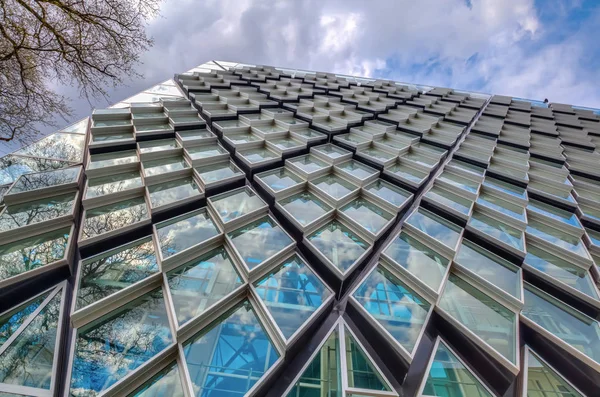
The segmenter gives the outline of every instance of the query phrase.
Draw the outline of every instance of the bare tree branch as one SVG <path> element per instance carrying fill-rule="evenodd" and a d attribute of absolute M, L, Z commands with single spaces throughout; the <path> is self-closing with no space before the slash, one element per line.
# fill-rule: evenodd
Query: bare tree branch
<path fill-rule="evenodd" d="M 57 117 L 65 119 L 72 113 L 66 98 L 57 93 L 53 87 L 57 85 L 77 85 L 83 99 L 107 97 L 105 88 L 108 84 L 117 85 L 123 82 L 123 78 L 140 77 L 134 68 L 139 62 L 139 55 L 154 43 L 146 34 L 146 22 L 158 14 L 160 0 L 0 0 L 0 141 L 20 140 L 26 142 L 39 133 L 38 126 L 54 126 L 54 121 Z"/>

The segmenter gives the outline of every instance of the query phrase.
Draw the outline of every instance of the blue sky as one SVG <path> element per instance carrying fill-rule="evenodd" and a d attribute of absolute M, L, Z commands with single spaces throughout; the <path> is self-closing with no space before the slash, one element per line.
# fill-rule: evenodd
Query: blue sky
<path fill-rule="evenodd" d="M 181 72 L 212 59 L 281 66 L 385 78 L 409 82 L 523 97 L 600 108 L 600 1 L 526 0 L 435 0 L 401 1 L 316 0 L 298 1 L 206 0 L 201 2 L 189 0 L 163 2 L 161 16 L 149 23 L 148 32 L 155 38 L 155 46 L 142 56 L 143 63 L 138 68 L 145 77 L 109 90 L 109 100 L 92 103 L 79 99 L 75 87 L 56 87 L 73 99 L 74 121 L 88 115 L 93 107 L 103 108 Z"/>

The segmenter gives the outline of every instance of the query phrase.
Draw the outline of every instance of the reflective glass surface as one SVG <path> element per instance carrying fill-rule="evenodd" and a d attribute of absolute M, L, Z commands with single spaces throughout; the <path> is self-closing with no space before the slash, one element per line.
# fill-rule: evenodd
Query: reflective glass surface
<path fill-rule="evenodd" d="M 527 254 L 524 261 L 527 264 L 538 270 L 544 274 L 549 276 L 595 299 L 599 299 L 598 294 L 593 285 L 593 281 L 589 272 L 578 266 L 572 264 L 540 248 L 533 244 L 528 244 L 527 249 Z"/>
<path fill-rule="evenodd" d="M 348 151 L 332 144 L 328 144 L 312 148 L 311 150 L 317 151 L 322 154 L 326 156 L 332 160 L 334 160 L 346 155 L 351 152 Z"/>
<path fill-rule="evenodd" d="M 447 190 L 438 187 L 434 185 L 424 196 L 436 203 L 440 204 L 465 215 L 469 215 L 470 210 L 472 205 L 472 202 Z"/>
<path fill-rule="evenodd" d="M 82 162 L 85 141 L 86 139 L 85 135 L 64 133 L 55 133 L 46 137 L 35 143 L 15 152 L 15 154 L 64 160 L 74 162 Z"/>
<path fill-rule="evenodd" d="M 146 154 L 164 151 L 167 150 L 175 149 L 179 147 L 175 139 L 165 139 L 161 140 L 146 141 L 138 143 L 139 147 L 140 154 Z"/>
<path fill-rule="evenodd" d="M 268 216 L 260 219 L 227 234 L 249 270 L 253 269 L 294 242 L 283 230 L 283 229 Z"/>
<path fill-rule="evenodd" d="M 516 365 L 516 315 L 508 309 L 455 275 L 450 273 L 438 305 L 455 320 L 467 328 L 512 363 Z"/>
<path fill-rule="evenodd" d="M 24 192 L 67 184 L 76 183 L 81 167 L 73 167 L 71 168 L 61 169 L 42 173 L 28 174 L 21 176 L 13 185 L 10 190 L 11 194 Z"/>
<path fill-rule="evenodd" d="M 467 240 L 463 239 L 455 260 L 458 264 L 476 274 L 485 280 L 518 299 L 521 299 L 521 288 L 519 267 Z"/>
<path fill-rule="evenodd" d="M 554 246 L 559 247 L 584 258 L 589 259 L 591 258 L 581 239 L 570 234 L 562 232 L 561 230 L 549 227 L 542 223 L 534 220 L 529 220 L 528 225 L 526 230 L 527 232 L 548 242 Z"/>
<path fill-rule="evenodd" d="M 85 169 L 99 169 L 101 168 L 119 165 L 135 163 L 139 161 L 135 150 L 130 150 L 128 151 L 121 151 L 102 154 L 95 154 L 90 156 L 89 164 Z"/>
<path fill-rule="evenodd" d="M 576 214 L 551 205 L 545 203 L 537 200 L 530 199 L 527 206 L 527 210 L 541 214 L 558 221 L 580 228 L 582 227 L 578 219 Z"/>
<path fill-rule="evenodd" d="M 469 221 L 469 225 L 473 226 L 476 229 L 513 247 L 521 251 L 524 251 L 524 242 L 523 233 L 519 230 L 478 212 L 474 212 Z"/>
<path fill-rule="evenodd" d="M 335 219 L 306 238 L 335 266 L 343 272 L 345 272 L 369 249 L 369 244 Z"/>
<path fill-rule="evenodd" d="M 499 190 L 503 192 L 516 197 L 523 200 L 527 200 L 527 194 L 526 189 L 500 180 L 495 178 L 489 177 L 485 177 L 483 184 L 494 189 Z"/>
<path fill-rule="evenodd" d="M 256 177 L 261 180 L 275 192 L 278 192 L 282 190 L 302 183 L 305 180 L 287 170 L 288 169 L 284 167 L 269 171 L 257 175 Z"/>
<path fill-rule="evenodd" d="M 151 238 L 145 238 L 85 260 L 81 263 L 81 275 L 79 281 L 76 302 L 76 310 L 83 308 L 115 293 L 159 271 L 154 250 L 154 246 Z"/>
<path fill-rule="evenodd" d="M 65 257 L 70 230 L 70 227 L 57 230 L 7 244 L 0 245 L 0 281 L 52 263 L 61 260 Z"/>
<path fill-rule="evenodd" d="M 144 176 L 150 176 L 161 175 L 166 173 L 173 172 L 189 168 L 189 166 L 182 157 L 167 157 L 159 160 L 143 161 L 142 164 L 144 168 Z"/>
<path fill-rule="evenodd" d="M 452 173 L 445 171 L 436 178 L 449 184 L 473 193 L 477 193 L 479 188 L 479 183 Z"/>
<path fill-rule="evenodd" d="M 276 159 L 281 158 L 278 154 L 265 148 L 256 148 L 250 149 L 245 150 L 237 151 L 237 153 L 251 163 L 258 163 L 264 161 Z"/>
<path fill-rule="evenodd" d="M 547 294 L 525 283 L 524 296 L 525 303 L 521 314 L 544 329 L 593 360 L 597 363 L 600 363 L 600 323 L 597 321 L 575 310 Z"/>
<path fill-rule="evenodd" d="M 208 215 L 205 209 L 202 209 L 156 224 L 158 243 L 163 259 L 179 253 L 204 241 L 219 234 L 220 232 L 212 220 Z"/>
<path fill-rule="evenodd" d="M 304 226 L 306 226 L 333 209 L 312 193 L 305 191 L 286 198 L 279 201 L 280 205 L 293 216 L 294 219 Z"/>
<path fill-rule="evenodd" d="M 369 358 L 355 340 L 346 327 L 345 332 L 346 359 L 348 386 L 361 389 L 391 391 L 389 387 L 384 381 L 381 376 L 377 371 Z"/>
<path fill-rule="evenodd" d="M 342 388 L 341 383 L 339 355 L 340 350 L 337 327 L 329 336 L 324 344 L 314 357 L 297 382 L 292 388 L 286 397 L 318 397 L 322 396 L 341 397 Z"/>
<path fill-rule="evenodd" d="M 310 182 L 321 191 L 337 200 L 338 200 L 348 195 L 359 188 L 334 174 L 330 174 L 319 178 Z"/>
<path fill-rule="evenodd" d="M 218 163 L 195 168 L 202 179 L 205 183 L 211 183 L 221 181 L 233 177 L 238 176 L 243 174 L 238 168 L 234 166 L 231 162 L 227 161 L 227 162 Z"/>
<path fill-rule="evenodd" d="M 481 383 L 461 361 L 440 341 L 430 368 L 422 394 L 425 396 L 448 397 L 493 397 Z"/>
<path fill-rule="evenodd" d="M 86 217 L 83 222 L 82 231 L 82 239 L 90 238 L 131 225 L 149 218 L 146 202 L 143 198 L 136 198 L 92 209 L 86 211 Z"/>
<path fill-rule="evenodd" d="M 317 171 L 330 167 L 330 165 L 321 160 L 314 156 L 308 155 L 304 156 L 298 157 L 286 160 L 308 174 Z"/>
<path fill-rule="evenodd" d="M 399 207 L 404 204 L 409 197 L 410 193 L 404 190 L 381 179 L 377 179 L 376 181 L 367 185 L 364 189 L 395 206 Z"/>
<path fill-rule="evenodd" d="M 186 148 L 186 150 L 192 160 L 206 159 L 211 157 L 220 156 L 224 154 L 229 154 L 226 150 L 219 145 L 215 143 L 215 144 L 192 147 Z"/>
<path fill-rule="evenodd" d="M 71 396 L 94 395 L 108 388 L 140 366 L 173 342 L 164 300 L 162 290 L 158 289 L 124 305 L 104 316 L 77 330 L 75 352 L 71 377 Z"/>
<path fill-rule="evenodd" d="M 205 397 L 213 395 L 226 396 L 242 396 L 250 389 L 275 362 L 279 356 L 249 302 L 245 301 L 242 305 L 224 315 L 211 326 L 192 338 L 190 342 L 186 343 L 183 349 L 188 370 L 197 396 Z"/>
<path fill-rule="evenodd" d="M 419 207 L 419 209 L 407 218 L 406 222 L 432 238 L 454 250 L 460 237 L 462 228 L 450 222 L 431 212 Z"/>
<path fill-rule="evenodd" d="M 357 198 L 348 203 L 339 210 L 363 228 L 374 234 L 379 233 L 394 217 L 393 215 L 383 210 L 376 205 L 362 198 Z"/>
<path fill-rule="evenodd" d="M 219 247 L 183 265 L 168 273 L 169 286 L 178 323 L 182 324 L 205 311 L 241 285 L 242 281 L 237 272 L 227 252 L 223 247 Z"/>
<path fill-rule="evenodd" d="M 266 203 L 251 189 L 245 187 L 243 188 L 221 194 L 210 198 L 211 204 L 216 211 L 218 215 L 224 223 L 231 221 L 245 215 L 249 214 L 262 208 L 266 207 Z"/>
<path fill-rule="evenodd" d="M 482 192 L 477 199 L 477 203 L 484 206 L 499 212 L 510 217 L 512 217 L 521 221 L 524 222 L 526 221 L 525 211 L 524 207 L 499 198 L 493 195 L 486 192 Z"/>
<path fill-rule="evenodd" d="M 404 233 L 401 233 L 389 246 L 384 252 L 388 257 L 411 273 L 426 285 L 437 292 L 445 275 L 449 264 L 449 260 L 443 257 L 417 240 Z"/>
<path fill-rule="evenodd" d="M 76 193 L 71 193 L 62 195 L 24 203 L 12 206 L 8 206 L 0 215 L 0 232 L 11 230 L 21 227 L 47 221 L 71 214 L 74 210 Z"/>
<path fill-rule="evenodd" d="M 200 195 L 201 191 L 193 178 L 187 177 L 153 185 L 147 187 L 148 189 L 150 200 L 152 208 L 156 208 Z"/>
<path fill-rule="evenodd" d="M 0 356 L 0 383 L 25 386 L 50 390 L 55 355 L 56 335 L 61 309 L 61 291 L 59 291 L 42 309 L 3 352 Z"/>
<path fill-rule="evenodd" d="M 378 149 L 374 147 L 369 147 L 369 148 L 357 151 L 357 155 L 358 154 L 369 157 L 377 161 L 385 163 L 392 160 L 398 156 Z"/>
<path fill-rule="evenodd" d="M 21 175 L 35 172 L 39 172 L 63 168 L 70 166 L 71 164 L 65 161 L 43 159 L 39 158 L 21 157 L 13 155 L 9 155 L 0 158 L 0 184 L 7 184 L 11 183 Z"/>
<path fill-rule="evenodd" d="M 258 295 L 265 304 L 285 338 L 288 339 L 301 327 L 332 293 L 304 262 L 296 255 L 286 261 L 264 278 L 255 284 Z"/>
<path fill-rule="evenodd" d="M 349 161 L 345 162 L 335 166 L 344 172 L 353 176 L 361 180 L 364 180 L 376 174 L 379 174 L 377 170 L 371 167 L 365 165 L 359 162 L 354 160 Z"/>
<path fill-rule="evenodd" d="M 16 332 L 35 310 L 37 310 L 44 300 L 49 296 L 49 292 L 40 295 L 4 313 L 0 317 L 0 347 Z"/>
<path fill-rule="evenodd" d="M 85 194 L 85 198 L 92 198 L 124 191 L 130 189 L 142 187 L 143 183 L 142 179 L 138 171 L 134 171 L 132 172 L 123 173 L 96 178 L 89 178 L 87 181 L 87 189 Z"/>
<path fill-rule="evenodd" d="M 393 275 L 382 266 L 378 266 L 364 281 L 356 291 L 353 296 L 380 325 L 389 332 L 392 337 L 410 354 L 415 346 L 431 307 L 431 305 L 398 278 Z"/>
<path fill-rule="evenodd" d="M 180 371 L 177 363 L 174 363 L 161 371 L 143 386 L 135 392 L 129 395 L 129 397 L 158 397 L 162 396 L 177 397 L 184 397 L 185 395 L 181 384 Z"/>
<path fill-rule="evenodd" d="M 541 361 L 530 349 L 527 364 L 527 397 L 583 397 L 580 393 L 573 388 L 563 377 Z"/>

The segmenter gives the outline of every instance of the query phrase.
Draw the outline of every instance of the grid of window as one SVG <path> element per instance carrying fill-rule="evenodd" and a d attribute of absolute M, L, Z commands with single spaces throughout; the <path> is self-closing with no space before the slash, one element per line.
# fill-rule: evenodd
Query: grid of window
<path fill-rule="evenodd" d="M 0 394 L 49 395 L 212 396 L 231 395 L 314 396 L 493 396 L 522 386 L 524 395 L 581 396 L 600 388 L 600 181 L 596 146 L 600 141 L 600 111 L 576 106 L 334 74 L 212 61 L 163 82 L 0 159 Z M 553 346 L 553 354 L 544 351 L 544 343 Z"/>

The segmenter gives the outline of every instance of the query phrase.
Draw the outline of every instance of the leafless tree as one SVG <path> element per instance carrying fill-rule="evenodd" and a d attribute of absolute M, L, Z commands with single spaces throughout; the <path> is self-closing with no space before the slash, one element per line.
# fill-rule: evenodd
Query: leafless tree
<path fill-rule="evenodd" d="M 154 43 L 146 34 L 146 22 L 158 14 L 160 0 L 0 0 L 0 142 L 15 139 L 26 142 L 39 133 L 39 126 L 54 126 L 56 117 L 66 118 L 71 112 L 67 99 L 55 91 L 56 85 L 77 85 L 82 97 L 88 99 L 106 97 L 106 85 L 122 83 L 123 77 L 139 77 L 134 68 L 139 61 L 139 55 Z"/>

